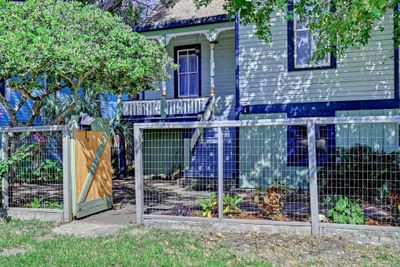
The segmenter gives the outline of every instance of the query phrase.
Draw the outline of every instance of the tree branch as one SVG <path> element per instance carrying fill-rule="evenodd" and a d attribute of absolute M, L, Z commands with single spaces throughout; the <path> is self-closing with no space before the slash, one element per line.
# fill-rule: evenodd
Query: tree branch
<path fill-rule="evenodd" d="M 16 116 L 16 111 L 15 113 L 9 104 L 6 98 L 1 94 L 0 95 L 0 103 L 3 105 L 7 112 L 8 112 L 11 124 L 12 127 L 16 127 L 18 126 L 18 122 Z"/>

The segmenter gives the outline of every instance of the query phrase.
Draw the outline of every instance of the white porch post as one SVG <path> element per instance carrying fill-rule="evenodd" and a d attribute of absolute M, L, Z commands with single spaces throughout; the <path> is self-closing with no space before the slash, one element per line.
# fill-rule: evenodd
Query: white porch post
<path fill-rule="evenodd" d="M 207 38 L 210 43 L 210 94 L 211 96 L 215 96 L 215 51 L 215 47 L 218 42 L 217 39 L 217 32 L 214 30 L 209 30 L 206 36 L 207 36 Z"/>
<path fill-rule="evenodd" d="M 166 101 L 167 95 L 167 83 L 165 79 L 163 79 L 161 85 L 162 94 L 161 97 L 161 114 L 161 118 L 165 119 L 167 115 L 168 112 L 167 107 L 167 99 Z M 166 35 L 165 36 L 161 36 L 159 39 L 160 44 L 164 46 L 166 48 L 169 42 L 170 38 Z M 164 59 L 169 56 L 166 54 L 164 54 Z M 164 66 L 165 71 L 167 71 L 166 67 Z"/>

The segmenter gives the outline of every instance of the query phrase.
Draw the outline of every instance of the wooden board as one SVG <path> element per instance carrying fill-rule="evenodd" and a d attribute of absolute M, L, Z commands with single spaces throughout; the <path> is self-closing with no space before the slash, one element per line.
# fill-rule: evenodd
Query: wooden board
<path fill-rule="evenodd" d="M 112 196 L 112 184 L 111 161 L 111 153 L 110 138 L 108 138 L 106 145 L 102 154 L 97 168 L 94 174 L 92 182 L 86 198 L 83 203 L 79 203 L 79 200 L 81 193 L 88 178 L 90 170 L 95 160 L 102 139 L 105 133 L 104 132 L 88 131 L 76 131 L 76 153 L 75 157 L 76 185 L 75 197 L 79 207 L 77 210 L 78 214 L 82 209 L 82 207 L 98 207 L 109 208 L 112 206 L 112 200 L 110 204 L 109 201 Z M 90 212 L 85 211 L 85 215 L 89 215 Z M 107 204 L 102 203 L 106 200 Z M 98 208 L 95 211 L 99 212 Z"/>

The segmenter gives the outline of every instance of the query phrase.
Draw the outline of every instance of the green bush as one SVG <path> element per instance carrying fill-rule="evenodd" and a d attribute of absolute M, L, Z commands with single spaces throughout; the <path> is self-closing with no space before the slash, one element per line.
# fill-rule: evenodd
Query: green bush
<path fill-rule="evenodd" d="M 318 173 L 319 185 L 321 195 L 340 195 L 350 197 L 355 197 L 370 201 L 388 204 L 390 194 L 400 190 L 400 154 L 396 152 L 388 153 L 374 149 L 368 146 L 359 144 L 350 148 L 337 147 L 335 157 L 336 162 L 328 165 L 320 169 Z"/>
<path fill-rule="evenodd" d="M 346 197 L 339 196 L 337 197 L 333 208 L 329 209 L 327 213 L 327 217 L 331 219 L 334 223 L 347 224 L 365 224 L 366 217 L 360 205 L 351 200 Z"/>

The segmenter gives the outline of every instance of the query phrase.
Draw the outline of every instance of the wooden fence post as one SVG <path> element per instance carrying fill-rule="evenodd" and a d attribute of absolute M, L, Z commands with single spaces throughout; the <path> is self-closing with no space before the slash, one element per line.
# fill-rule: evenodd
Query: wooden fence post
<path fill-rule="evenodd" d="M 142 148 L 143 150 L 143 145 L 142 130 L 136 126 L 134 128 L 134 140 L 135 162 L 135 180 L 136 202 L 136 220 L 137 224 L 142 224 L 143 222 L 144 202 L 143 204 L 144 199 L 143 192 L 143 153 Z"/>
<path fill-rule="evenodd" d="M 72 183 L 71 166 L 71 162 L 72 158 L 71 151 L 70 133 L 66 126 L 62 131 L 62 146 L 63 178 L 63 194 L 64 216 L 64 222 L 72 221 Z"/>
<path fill-rule="evenodd" d="M 221 127 L 218 127 L 218 178 L 218 217 L 221 221 L 223 218 L 223 209 L 224 191 L 223 171 L 224 163 L 223 165 L 224 157 L 223 158 L 224 151 L 223 136 L 223 132 Z"/>
<path fill-rule="evenodd" d="M 308 142 L 308 159 L 309 165 L 310 195 L 311 217 L 311 231 L 312 235 L 318 236 L 320 234 L 319 223 L 319 208 L 318 191 L 317 168 L 316 144 L 316 126 L 314 122 L 308 120 L 307 124 Z"/>

